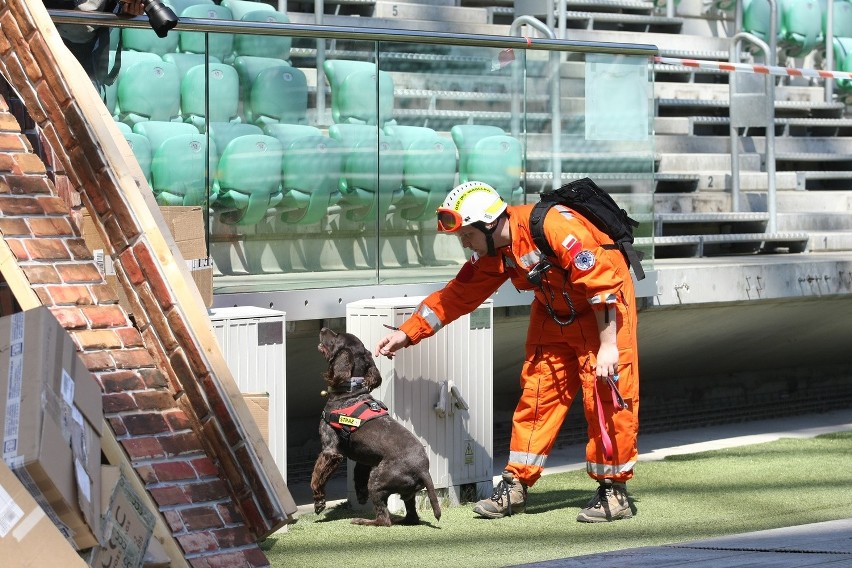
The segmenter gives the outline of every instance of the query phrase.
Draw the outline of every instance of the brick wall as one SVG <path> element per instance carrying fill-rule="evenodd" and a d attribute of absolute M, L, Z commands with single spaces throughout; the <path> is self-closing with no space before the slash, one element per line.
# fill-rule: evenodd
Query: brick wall
<path fill-rule="evenodd" d="M 85 76 L 60 41 L 40 1 L 10 2 L 0 0 L 0 71 L 17 93 L 30 118 L 15 119 L 9 108 L 10 95 L 0 100 L 0 232 L 14 263 L 0 263 L 6 280 L 23 282 L 14 295 L 31 295 L 50 308 L 75 340 L 82 357 L 103 388 L 104 412 L 115 435 L 192 566 L 263 566 L 269 563 L 254 542 L 292 521 L 295 506 L 219 352 L 206 311 L 184 265 L 172 255 L 175 248 L 146 184 L 126 144 Z M 133 307 L 134 322 L 117 303 L 116 293 L 103 281 L 73 219 L 73 209 L 82 202 L 114 251 L 117 275 Z M 32 147 L 35 139 L 61 175 L 52 175 Z M 35 133 L 22 131 L 20 122 L 32 120 Z"/>

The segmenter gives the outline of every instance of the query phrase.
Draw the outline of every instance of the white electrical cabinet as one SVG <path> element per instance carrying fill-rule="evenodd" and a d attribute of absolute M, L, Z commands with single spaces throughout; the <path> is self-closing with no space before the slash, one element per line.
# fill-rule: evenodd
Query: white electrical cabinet
<path fill-rule="evenodd" d="M 392 415 L 420 439 L 427 451 L 430 463 L 430 471 L 435 487 L 453 504 L 490 494 L 493 476 L 493 337 L 493 302 L 489 299 L 482 306 L 441 329 L 438 333 L 414 346 L 397 351 L 394 358 L 378 357 L 376 362 L 384 381 L 372 394 L 387 405 Z M 391 332 L 385 325 L 398 327 L 415 312 L 423 297 L 401 297 L 397 298 L 364 300 L 347 304 L 347 331 L 358 336 L 372 352 L 381 337 Z"/>
<path fill-rule="evenodd" d="M 242 393 L 268 393 L 269 399 L 268 427 L 269 447 L 274 460 L 286 482 L 286 381 L 285 312 L 251 306 L 212 308 L 209 314 L 217 340 L 227 363 Z"/>

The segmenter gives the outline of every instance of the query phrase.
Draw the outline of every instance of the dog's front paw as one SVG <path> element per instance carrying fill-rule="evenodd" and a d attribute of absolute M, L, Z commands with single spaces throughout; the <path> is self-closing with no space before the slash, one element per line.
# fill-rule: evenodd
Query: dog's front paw
<path fill-rule="evenodd" d="M 325 499 L 318 499 L 314 501 L 314 510 L 316 514 L 318 514 L 322 512 L 326 507 L 326 503 Z"/>

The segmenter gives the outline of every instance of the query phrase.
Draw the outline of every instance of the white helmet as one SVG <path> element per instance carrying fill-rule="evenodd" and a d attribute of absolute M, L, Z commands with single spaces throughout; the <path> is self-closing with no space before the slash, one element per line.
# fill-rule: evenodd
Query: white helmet
<path fill-rule="evenodd" d="M 457 232 L 461 227 L 476 223 L 489 224 L 498 219 L 503 212 L 507 209 L 507 205 L 494 188 L 485 183 L 477 181 L 470 181 L 457 186 L 450 191 L 443 203 L 437 210 L 438 224 L 438 230 L 442 232 Z"/>

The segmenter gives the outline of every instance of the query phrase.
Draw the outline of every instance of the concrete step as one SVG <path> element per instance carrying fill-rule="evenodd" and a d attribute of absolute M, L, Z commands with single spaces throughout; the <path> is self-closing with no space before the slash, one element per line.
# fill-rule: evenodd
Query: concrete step
<path fill-rule="evenodd" d="M 814 191 L 789 191 L 779 192 L 776 197 L 776 204 L 779 211 L 793 213 L 797 212 L 820 213 L 847 213 L 852 211 L 852 189 L 845 191 L 840 190 Z"/>
<path fill-rule="evenodd" d="M 852 252 L 852 231 L 809 231 L 810 238 L 808 247 L 811 252 L 835 252 L 848 251 Z"/>
<path fill-rule="evenodd" d="M 392 27 L 400 27 L 397 22 L 404 20 L 437 21 L 458 23 L 481 24 L 487 24 L 491 23 L 488 10 L 483 7 L 464 7 L 407 2 L 377 0 L 374 6 L 372 16 L 376 18 L 383 18 L 395 23 Z"/>
<path fill-rule="evenodd" d="M 852 212 L 824 212 L 820 213 L 810 212 L 786 212 L 777 214 L 777 229 L 786 231 L 793 230 L 818 231 L 852 231 Z"/>
<path fill-rule="evenodd" d="M 731 172 L 731 158 L 729 153 L 720 153 L 666 152 L 660 154 L 658 170 L 668 172 L 686 172 L 723 171 Z M 748 171 L 760 171 L 761 163 L 761 158 L 759 154 L 740 154 L 740 166 L 741 172 Z"/>

